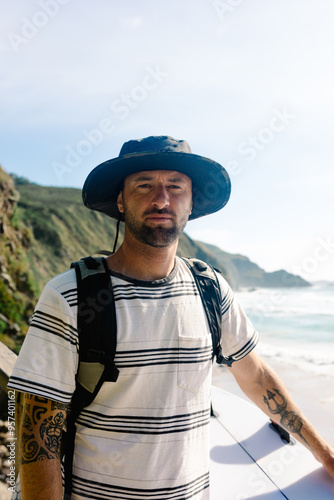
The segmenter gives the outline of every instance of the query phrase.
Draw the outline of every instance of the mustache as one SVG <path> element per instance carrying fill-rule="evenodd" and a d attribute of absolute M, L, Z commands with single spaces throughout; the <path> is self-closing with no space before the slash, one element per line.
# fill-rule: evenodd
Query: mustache
<path fill-rule="evenodd" d="M 175 216 L 175 213 L 171 210 L 167 208 L 162 208 L 164 209 L 154 209 L 144 212 L 144 216 L 148 216 L 156 214 L 162 215 L 166 215 Z"/>

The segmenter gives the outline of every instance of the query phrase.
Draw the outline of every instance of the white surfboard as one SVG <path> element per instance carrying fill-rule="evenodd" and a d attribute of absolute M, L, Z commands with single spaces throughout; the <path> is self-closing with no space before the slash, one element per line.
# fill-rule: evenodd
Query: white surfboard
<path fill-rule="evenodd" d="M 293 500 L 334 500 L 334 481 L 306 448 L 294 440 L 292 444 L 284 442 L 280 436 L 271 428 L 269 418 L 254 405 L 217 387 L 212 387 L 213 408 L 217 416 L 211 418 L 211 447 L 210 451 L 211 469 L 211 500 L 280 500 L 284 499 Z"/>

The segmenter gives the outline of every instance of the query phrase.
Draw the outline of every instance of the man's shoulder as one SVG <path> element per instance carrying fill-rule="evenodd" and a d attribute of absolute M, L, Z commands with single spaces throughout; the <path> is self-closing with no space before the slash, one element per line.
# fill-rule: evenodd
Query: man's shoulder
<path fill-rule="evenodd" d="M 199 264 L 199 269 L 202 265 L 204 270 L 205 267 L 209 271 L 208 276 L 212 277 L 214 279 L 217 277 L 220 285 L 224 290 L 230 286 L 219 269 L 205 261 L 201 259 L 195 258 L 187 258 L 181 257 L 183 258 L 179 258 L 179 260 L 184 268 L 188 268 L 189 269 L 186 263 L 185 264 L 185 260 L 193 266 L 195 262 Z"/>
<path fill-rule="evenodd" d="M 54 277 L 48 281 L 45 288 L 54 290 L 62 294 L 67 291 L 77 288 L 77 284 L 76 277 L 74 269 L 69 269 L 64 272 Z"/>

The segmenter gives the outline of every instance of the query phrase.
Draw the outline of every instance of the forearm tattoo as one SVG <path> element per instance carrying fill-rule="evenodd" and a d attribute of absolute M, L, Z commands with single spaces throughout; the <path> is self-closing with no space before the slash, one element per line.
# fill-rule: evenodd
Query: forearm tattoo
<path fill-rule="evenodd" d="M 62 434 L 62 430 L 66 419 L 67 405 L 50 400 L 46 398 L 26 394 L 24 403 L 23 414 L 21 424 L 20 447 L 21 464 L 29 463 L 49 459 L 60 459 L 60 454 Z"/>
<path fill-rule="evenodd" d="M 273 415 L 280 415 L 280 424 L 290 432 L 299 435 L 304 441 L 308 445 L 307 441 L 302 434 L 303 421 L 300 415 L 293 411 L 287 411 L 287 401 L 277 388 L 273 388 L 273 391 L 267 390 L 267 395 L 263 399 L 269 410 Z"/>

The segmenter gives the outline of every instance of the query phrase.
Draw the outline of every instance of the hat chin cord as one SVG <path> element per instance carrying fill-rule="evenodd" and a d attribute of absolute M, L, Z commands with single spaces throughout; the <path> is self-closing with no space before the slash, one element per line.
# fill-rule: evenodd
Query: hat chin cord
<path fill-rule="evenodd" d="M 113 249 L 112 253 L 115 253 L 118 239 L 119 234 L 119 230 L 121 219 L 121 212 L 119 212 L 116 228 L 116 235 L 115 237 Z"/>

